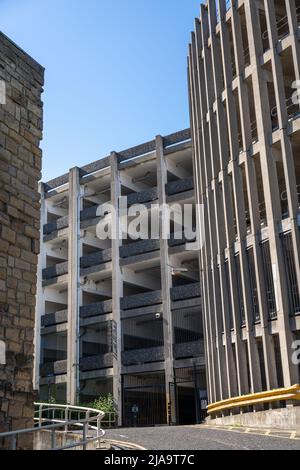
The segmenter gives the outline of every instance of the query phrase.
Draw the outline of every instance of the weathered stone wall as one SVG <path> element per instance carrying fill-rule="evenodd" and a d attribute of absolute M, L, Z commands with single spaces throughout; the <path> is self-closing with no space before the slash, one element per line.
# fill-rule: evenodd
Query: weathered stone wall
<path fill-rule="evenodd" d="M 41 156 L 40 141 L 42 137 L 42 121 L 43 115 L 41 97 L 43 83 L 44 69 L 15 45 L 10 40 L 0 33 L 0 80 L 6 84 L 6 104 L 0 104 L 0 340 L 6 344 L 5 364 L 0 365 L 0 432 L 29 427 L 33 425 L 33 404 L 34 398 L 32 381 L 33 371 L 33 349 L 36 285 L 37 257 L 39 250 L 40 209 L 38 183 L 41 177 Z M 24 439 L 18 443 L 20 448 L 30 446 L 30 440 Z"/>

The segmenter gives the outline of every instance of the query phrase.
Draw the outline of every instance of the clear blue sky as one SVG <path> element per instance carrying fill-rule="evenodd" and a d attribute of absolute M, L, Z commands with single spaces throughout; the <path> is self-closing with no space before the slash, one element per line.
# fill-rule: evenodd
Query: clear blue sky
<path fill-rule="evenodd" d="M 71 167 L 84 165 L 100 158 L 113 150 L 121 150 L 151 139 L 158 134 L 164 135 L 189 127 L 186 68 L 187 49 L 195 17 L 199 14 L 200 0 L 0 0 L 1 30 L 46 68 L 45 92 L 43 96 L 44 103 L 43 177 L 44 181 L 63 174 Z"/>

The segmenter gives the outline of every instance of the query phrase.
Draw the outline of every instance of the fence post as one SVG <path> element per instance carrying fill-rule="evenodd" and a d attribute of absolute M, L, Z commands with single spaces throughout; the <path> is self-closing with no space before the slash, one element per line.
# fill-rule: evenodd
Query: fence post
<path fill-rule="evenodd" d="M 98 444 L 98 448 L 100 448 L 101 440 L 101 418 L 99 415 L 97 418 L 97 432 Z"/>
<path fill-rule="evenodd" d="M 42 427 L 42 405 L 40 405 L 39 408 L 39 427 Z"/>
<path fill-rule="evenodd" d="M 17 436 L 15 433 L 12 437 L 11 448 L 11 450 L 16 450 L 17 448 Z"/>
<path fill-rule="evenodd" d="M 69 409 L 70 408 L 66 407 L 65 412 L 65 432 L 69 431 L 68 430 L 68 426 L 69 414 Z"/>
<path fill-rule="evenodd" d="M 85 422 L 83 426 L 83 450 L 86 450 L 87 448 L 87 442 L 86 444 L 87 436 L 87 422 Z"/>
<path fill-rule="evenodd" d="M 84 443 L 83 446 L 83 450 L 86 450 L 87 448 L 88 430 L 89 426 L 89 422 L 90 412 L 88 411 L 86 411 L 85 416 L 85 421 L 83 429 L 83 439 Z"/>
<path fill-rule="evenodd" d="M 55 430 L 54 428 L 51 432 L 51 450 L 54 450 L 55 449 L 56 441 L 56 437 Z"/>

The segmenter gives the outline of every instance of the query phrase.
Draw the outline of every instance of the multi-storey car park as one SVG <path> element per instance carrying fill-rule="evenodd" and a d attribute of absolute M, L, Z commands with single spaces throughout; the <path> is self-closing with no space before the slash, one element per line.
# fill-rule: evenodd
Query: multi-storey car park
<path fill-rule="evenodd" d="M 155 140 L 119 153 L 114 152 L 109 156 L 82 168 L 74 168 L 67 174 L 41 185 L 42 208 L 41 241 L 37 304 L 35 371 L 35 386 L 42 400 L 54 399 L 72 404 L 90 402 L 102 395 L 114 394 L 119 425 L 148 425 L 170 423 L 193 423 L 201 421 L 205 413 L 206 388 L 198 252 L 193 250 L 183 235 L 177 240 L 172 233 L 169 241 L 161 238 L 144 240 L 124 239 L 102 240 L 97 235 L 97 227 L 100 220 L 107 217 L 105 204 L 111 203 L 116 210 L 109 223 L 116 230 L 120 230 L 120 196 L 127 196 L 127 205 L 144 204 L 150 219 L 154 204 L 194 204 L 194 190 L 190 129 L 163 138 L 159 136 Z"/>
<path fill-rule="evenodd" d="M 204 327 L 207 356 L 208 392 L 212 417 L 240 415 L 240 401 L 223 401 L 233 397 L 291 386 L 300 382 L 299 369 L 293 347 L 294 340 L 300 340 L 300 268 L 299 263 L 300 241 L 299 229 L 300 221 L 299 203 L 300 173 L 300 113 L 295 81 L 300 79 L 300 0 L 239 0 L 230 2 L 209 0 L 207 5 L 201 5 L 201 16 L 196 21 L 189 52 L 189 75 L 192 133 L 195 155 L 196 200 L 205 205 L 206 242 L 201 252 L 201 259 Z M 262 414 L 254 413 L 263 422 L 265 416 L 275 414 L 267 410 L 274 408 L 285 417 L 284 425 L 295 423 L 300 410 L 286 399 L 288 394 L 283 391 L 273 405 L 267 401 L 275 400 L 269 394 L 260 395 L 261 401 L 254 406 L 254 411 L 265 410 Z M 253 411 L 253 407 L 244 407 L 243 411 Z"/>

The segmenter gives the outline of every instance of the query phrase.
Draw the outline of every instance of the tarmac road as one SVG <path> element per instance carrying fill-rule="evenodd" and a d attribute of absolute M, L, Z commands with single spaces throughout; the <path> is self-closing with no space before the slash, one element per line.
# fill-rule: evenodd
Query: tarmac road
<path fill-rule="evenodd" d="M 107 430 L 105 438 L 124 442 L 137 444 L 149 450 L 300 450 L 300 433 L 293 433 L 271 430 L 248 430 L 239 428 L 235 428 L 230 430 L 222 428 L 213 428 L 199 425 L 199 426 L 164 427 L 144 428 L 128 428 Z"/>

